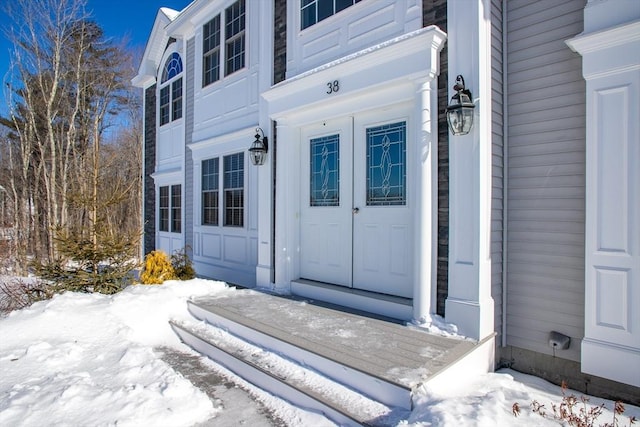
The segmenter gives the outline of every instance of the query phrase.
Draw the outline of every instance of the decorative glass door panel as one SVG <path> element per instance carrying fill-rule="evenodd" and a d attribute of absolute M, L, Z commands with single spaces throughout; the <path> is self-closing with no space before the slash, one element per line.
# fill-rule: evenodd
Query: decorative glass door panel
<path fill-rule="evenodd" d="M 338 134 L 316 138 L 310 140 L 310 199 L 309 203 L 311 207 L 328 206 L 339 206 L 340 194 L 339 181 L 340 183 L 340 171 L 339 167 L 340 163 L 340 139 Z"/>
<path fill-rule="evenodd" d="M 366 153 L 367 159 L 366 206 L 406 205 L 406 122 L 400 122 L 392 124 L 366 128 Z"/>

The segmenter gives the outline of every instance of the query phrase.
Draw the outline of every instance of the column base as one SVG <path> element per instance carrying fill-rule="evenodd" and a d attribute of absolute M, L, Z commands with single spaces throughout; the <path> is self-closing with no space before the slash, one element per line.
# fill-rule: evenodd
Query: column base
<path fill-rule="evenodd" d="M 489 297 L 478 301 L 465 300 L 453 298 L 447 298 L 445 305 L 445 320 L 458 326 L 458 333 L 465 336 L 479 341 L 494 333 L 493 327 L 494 305 L 493 299 Z"/>

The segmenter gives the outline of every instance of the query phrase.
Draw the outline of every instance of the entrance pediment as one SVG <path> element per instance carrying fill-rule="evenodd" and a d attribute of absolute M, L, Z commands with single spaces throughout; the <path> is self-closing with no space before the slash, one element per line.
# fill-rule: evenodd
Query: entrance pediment
<path fill-rule="evenodd" d="M 262 94 L 269 106 L 269 116 L 274 120 L 300 123 L 316 121 L 319 113 L 324 117 L 344 115 L 363 104 L 381 106 L 391 102 L 395 103 L 412 99 L 415 95 L 415 81 L 425 82 L 434 79 L 439 73 L 438 55 L 446 38 L 446 34 L 433 25 L 338 59 L 281 82 Z"/>

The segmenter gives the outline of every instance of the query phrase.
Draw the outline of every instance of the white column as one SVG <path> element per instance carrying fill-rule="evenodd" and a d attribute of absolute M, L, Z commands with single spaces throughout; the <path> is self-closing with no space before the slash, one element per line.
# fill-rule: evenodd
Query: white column
<path fill-rule="evenodd" d="M 257 187 L 258 215 L 257 219 L 258 227 L 258 248 L 256 272 L 256 286 L 263 288 L 272 288 L 272 261 L 271 257 L 273 244 L 271 235 L 273 206 L 272 186 L 273 144 L 273 138 L 271 132 L 271 123 L 267 118 L 261 127 L 268 139 L 268 148 L 267 161 L 262 166 L 255 166 L 251 164 L 248 167 L 257 168 Z"/>
<path fill-rule="evenodd" d="M 566 43 L 583 57 L 583 72 L 586 82 L 586 217 L 585 250 L 585 332 L 581 349 L 582 371 L 602 377 L 640 387 L 640 277 L 640 128 L 638 121 L 640 114 L 640 5 L 637 1 L 622 0 L 590 1 L 585 8 L 585 32 Z"/>
<path fill-rule="evenodd" d="M 416 101 L 418 122 L 416 127 L 417 135 L 417 166 L 416 180 L 417 188 L 415 225 L 416 229 L 415 257 L 414 261 L 415 271 L 413 294 L 413 320 L 417 323 L 424 323 L 435 310 L 436 278 L 437 208 L 437 79 L 418 83 Z"/>
<path fill-rule="evenodd" d="M 258 167 L 257 199 L 258 203 L 258 248 L 256 272 L 256 286 L 269 289 L 273 286 L 272 279 L 272 248 L 275 243 L 272 239 L 273 203 L 273 196 L 272 192 L 274 152 L 273 147 L 272 123 L 268 114 L 268 104 L 263 97 L 259 95 L 259 125 L 269 139 L 267 159 L 264 165 Z M 258 20 L 260 29 L 268 29 L 273 28 L 274 19 L 272 6 L 266 2 L 258 2 L 250 6 L 257 8 L 257 17 L 251 18 Z M 273 64 L 273 38 L 265 37 L 259 39 L 259 47 L 258 51 L 259 59 L 259 64 Z M 259 93 L 270 90 L 271 84 L 271 73 L 259 69 L 258 76 Z"/>
<path fill-rule="evenodd" d="M 451 1 L 447 3 L 448 12 L 448 69 L 450 96 L 457 74 L 463 74 L 467 88 L 471 90 L 476 107 L 472 131 L 466 136 L 449 136 L 450 169 L 449 174 L 449 266 L 448 295 L 445 307 L 446 320 L 457 325 L 461 334 L 479 340 L 488 336 L 494 332 L 494 304 L 491 295 L 491 270 L 490 247 L 491 213 L 491 56 L 490 0 L 474 1 Z"/>
<path fill-rule="evenodd" d="M 275 261 L 275 290 L 286 293 L 290 292 L 291 280 L 299 278 L 299 221 L 300 199 L 300 157 L 299 130 L 280 121 L 277 124 L 277 146 L 276 188 Z"/>

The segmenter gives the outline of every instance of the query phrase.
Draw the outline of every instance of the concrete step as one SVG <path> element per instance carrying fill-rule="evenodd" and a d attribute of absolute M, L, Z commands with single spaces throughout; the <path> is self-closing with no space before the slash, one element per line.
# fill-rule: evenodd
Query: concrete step
<path fill-rule="evenodd" d="M 217 327 L 201 322 L 179 322 L 171 321 L 171 326 L 183 342 L 255 385 L 299 407 L 320 413 L 340 425 L 351 426 L 380 426 L 393 425 L 408 415 L 408 410 L 396 407 L 389 407 L 327 377 L 308 367 L 261 347 L 246 341 Z"/>

